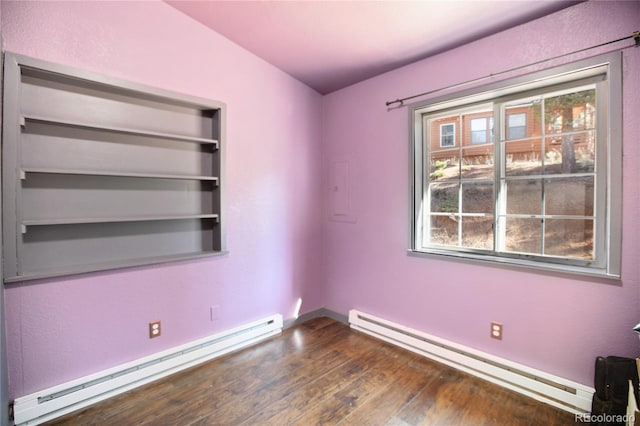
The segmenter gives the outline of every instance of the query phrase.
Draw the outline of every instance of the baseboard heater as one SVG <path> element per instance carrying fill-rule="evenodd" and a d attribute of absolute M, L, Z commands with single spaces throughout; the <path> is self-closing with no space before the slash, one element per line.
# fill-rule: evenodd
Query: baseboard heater
<path fill-rule="evenodd" d="M 100 372 L 60 385 L 16 399 L 13 408 L 13 419 L 16 426 L 27 425 L 36 425 L 145 384 L 228 353 L 251 345 L 281 332 L 283 325 L 282 316 L 278 314 L 214 335 Z"/>
<path fill-rule="evenodd" d="M 590 412 L 594 389 L 578 383 L 467 347 L 367 314 L 352 309 L 349 313 L 349 322 L 352 328 L 367 334 L 434 360 L 556 407 L 575 414 L 584 414 Z"/>

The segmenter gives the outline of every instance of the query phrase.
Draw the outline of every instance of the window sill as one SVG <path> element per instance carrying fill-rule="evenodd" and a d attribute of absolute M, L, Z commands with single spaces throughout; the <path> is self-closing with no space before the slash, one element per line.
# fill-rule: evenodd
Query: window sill
<path fill-rule="evenodd" d="M 505 258 L 495 256 L 466 253 L 459 253 L 448 251 L 440 251 L 436 249 L 423 250 L 407 249 L 407 255 L 415 257 L 423 257 L 432 258 L 440 260 L 448 260 L 469 263 L 486 266 L 493 266 L 519 270 L 527 270 L 538 273 L 543 273 L 556 275 L 559 274 L 571 276 L 579 276 L 603 279 L 614 281 L 622 280 L 620 274 L 615 274 L 603 269 L 580 266 L 539 262 L 521 259 Z"/>

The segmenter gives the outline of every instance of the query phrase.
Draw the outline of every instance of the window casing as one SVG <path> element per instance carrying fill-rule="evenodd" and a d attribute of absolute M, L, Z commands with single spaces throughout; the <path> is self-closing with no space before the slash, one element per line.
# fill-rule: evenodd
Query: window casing
<path fill-rule="evenodd" d="M 411 253 L 442 255 L 610 277 L 620 277 L 620 178 L 621 156 L 620 114 L 621 92 L 619 55 L 607 55 L 553 69 L 416 105 L 411 108 L 413 166 L 412 180 Z M 442 122 L 461 122 L 457 146 L 432 141 L 437 125 L 442 136 Z"/>

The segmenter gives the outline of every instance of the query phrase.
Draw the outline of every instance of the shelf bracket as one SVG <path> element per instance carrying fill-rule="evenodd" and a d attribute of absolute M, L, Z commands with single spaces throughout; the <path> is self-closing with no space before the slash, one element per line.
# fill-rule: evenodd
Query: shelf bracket
<path fill-rule="evenodd" d="M 23 224 L 20 225 L 21 229 L 21 233 L 24 234 L 27 232 L 27 226 Z"/>
<path fill-rule="evenodd" d="M 20 125 L 22 128 L 26 127 L 26 120 L 24 116 L 21 116 L 20 119 Z"/>
<path fill-rule="evenodd" d="M 26 172 L 24 170 L 20 170 L 20 180 L 26 180 Z"/>

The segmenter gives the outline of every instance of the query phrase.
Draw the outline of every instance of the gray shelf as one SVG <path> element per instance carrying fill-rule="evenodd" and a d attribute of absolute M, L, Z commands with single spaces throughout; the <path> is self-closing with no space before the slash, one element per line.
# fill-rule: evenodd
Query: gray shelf
<path fill-rule="evenodd" d="M 218 183 L 218 177 L 212 176 L 191 176 L 185 175 L 163 174 L 140 173 L 115 172 L 91 170 L 80 170 L 64 169 L 34 168 L 28 167 L 26 168 L 22 168 L 23 173 L 22 180 L 27 179 L 24 175 L 28 173 L 51 174 L 77 175 L 94 176 L 124 177 L 143 178 L 158 179 L 181 180 L 208 181 Z"/>
<path fill-rule="evenodd" d="M 42 117 L 23 115 L 21 121 L 21 126 L 26 127 L 28 122 L 33 122 L 54 125 L 73 127 L 82 129 L 86 129 L 94 131 L 118 133 L 136 136 L 142 136 L 154 138 L 174 140 L 208 145 L 212 145 L 218 149 L 219 141 L 212 139 L 173 134 L 132 129 L 109 126 L 101 126 L 78 122 Z"/>
<path fill-rule="evenodd" d="M 217 221 L 219 220 L 219 215 L 215 214 L 202 214 L 198 215 L 184 215 L 162 216 L 121 217 L 84 218 L 58 219 L 49 219 L 25 220 L 21 223 L 26 227 L 33 226 L 66 225 L 78 224 L 109 223 L 132 222 L 160 221 L 173 220 L 213 219 Z"/>
<path fill-rule="evenodd" d="M 129 264 L 152 258 L 162 258 L 169 259 L 173 256 L 183 256 L 200 252 L 207 253 L 219 250 L 215 245 L 215 238 L 219 224 L 213 220 L 192 219 L 186 220 L 62 224 L 29 227 L 28 232 L 21 234 L 22 249 L 21 270 L 25 273 L 36 273 L 55 272 L 63 270 L 84 269 L 87 265 L 104 264 Z"/>
<path fill-rule="evenodd" d="M 2 173 L 3 181 L 3 256 L 4 283 L 212 256 L 225 252 L 225 223 L 223 215 L 225 108 L 221 103 L 144 86 L 18 55 L 7 53 L 5 57 Z"/>

